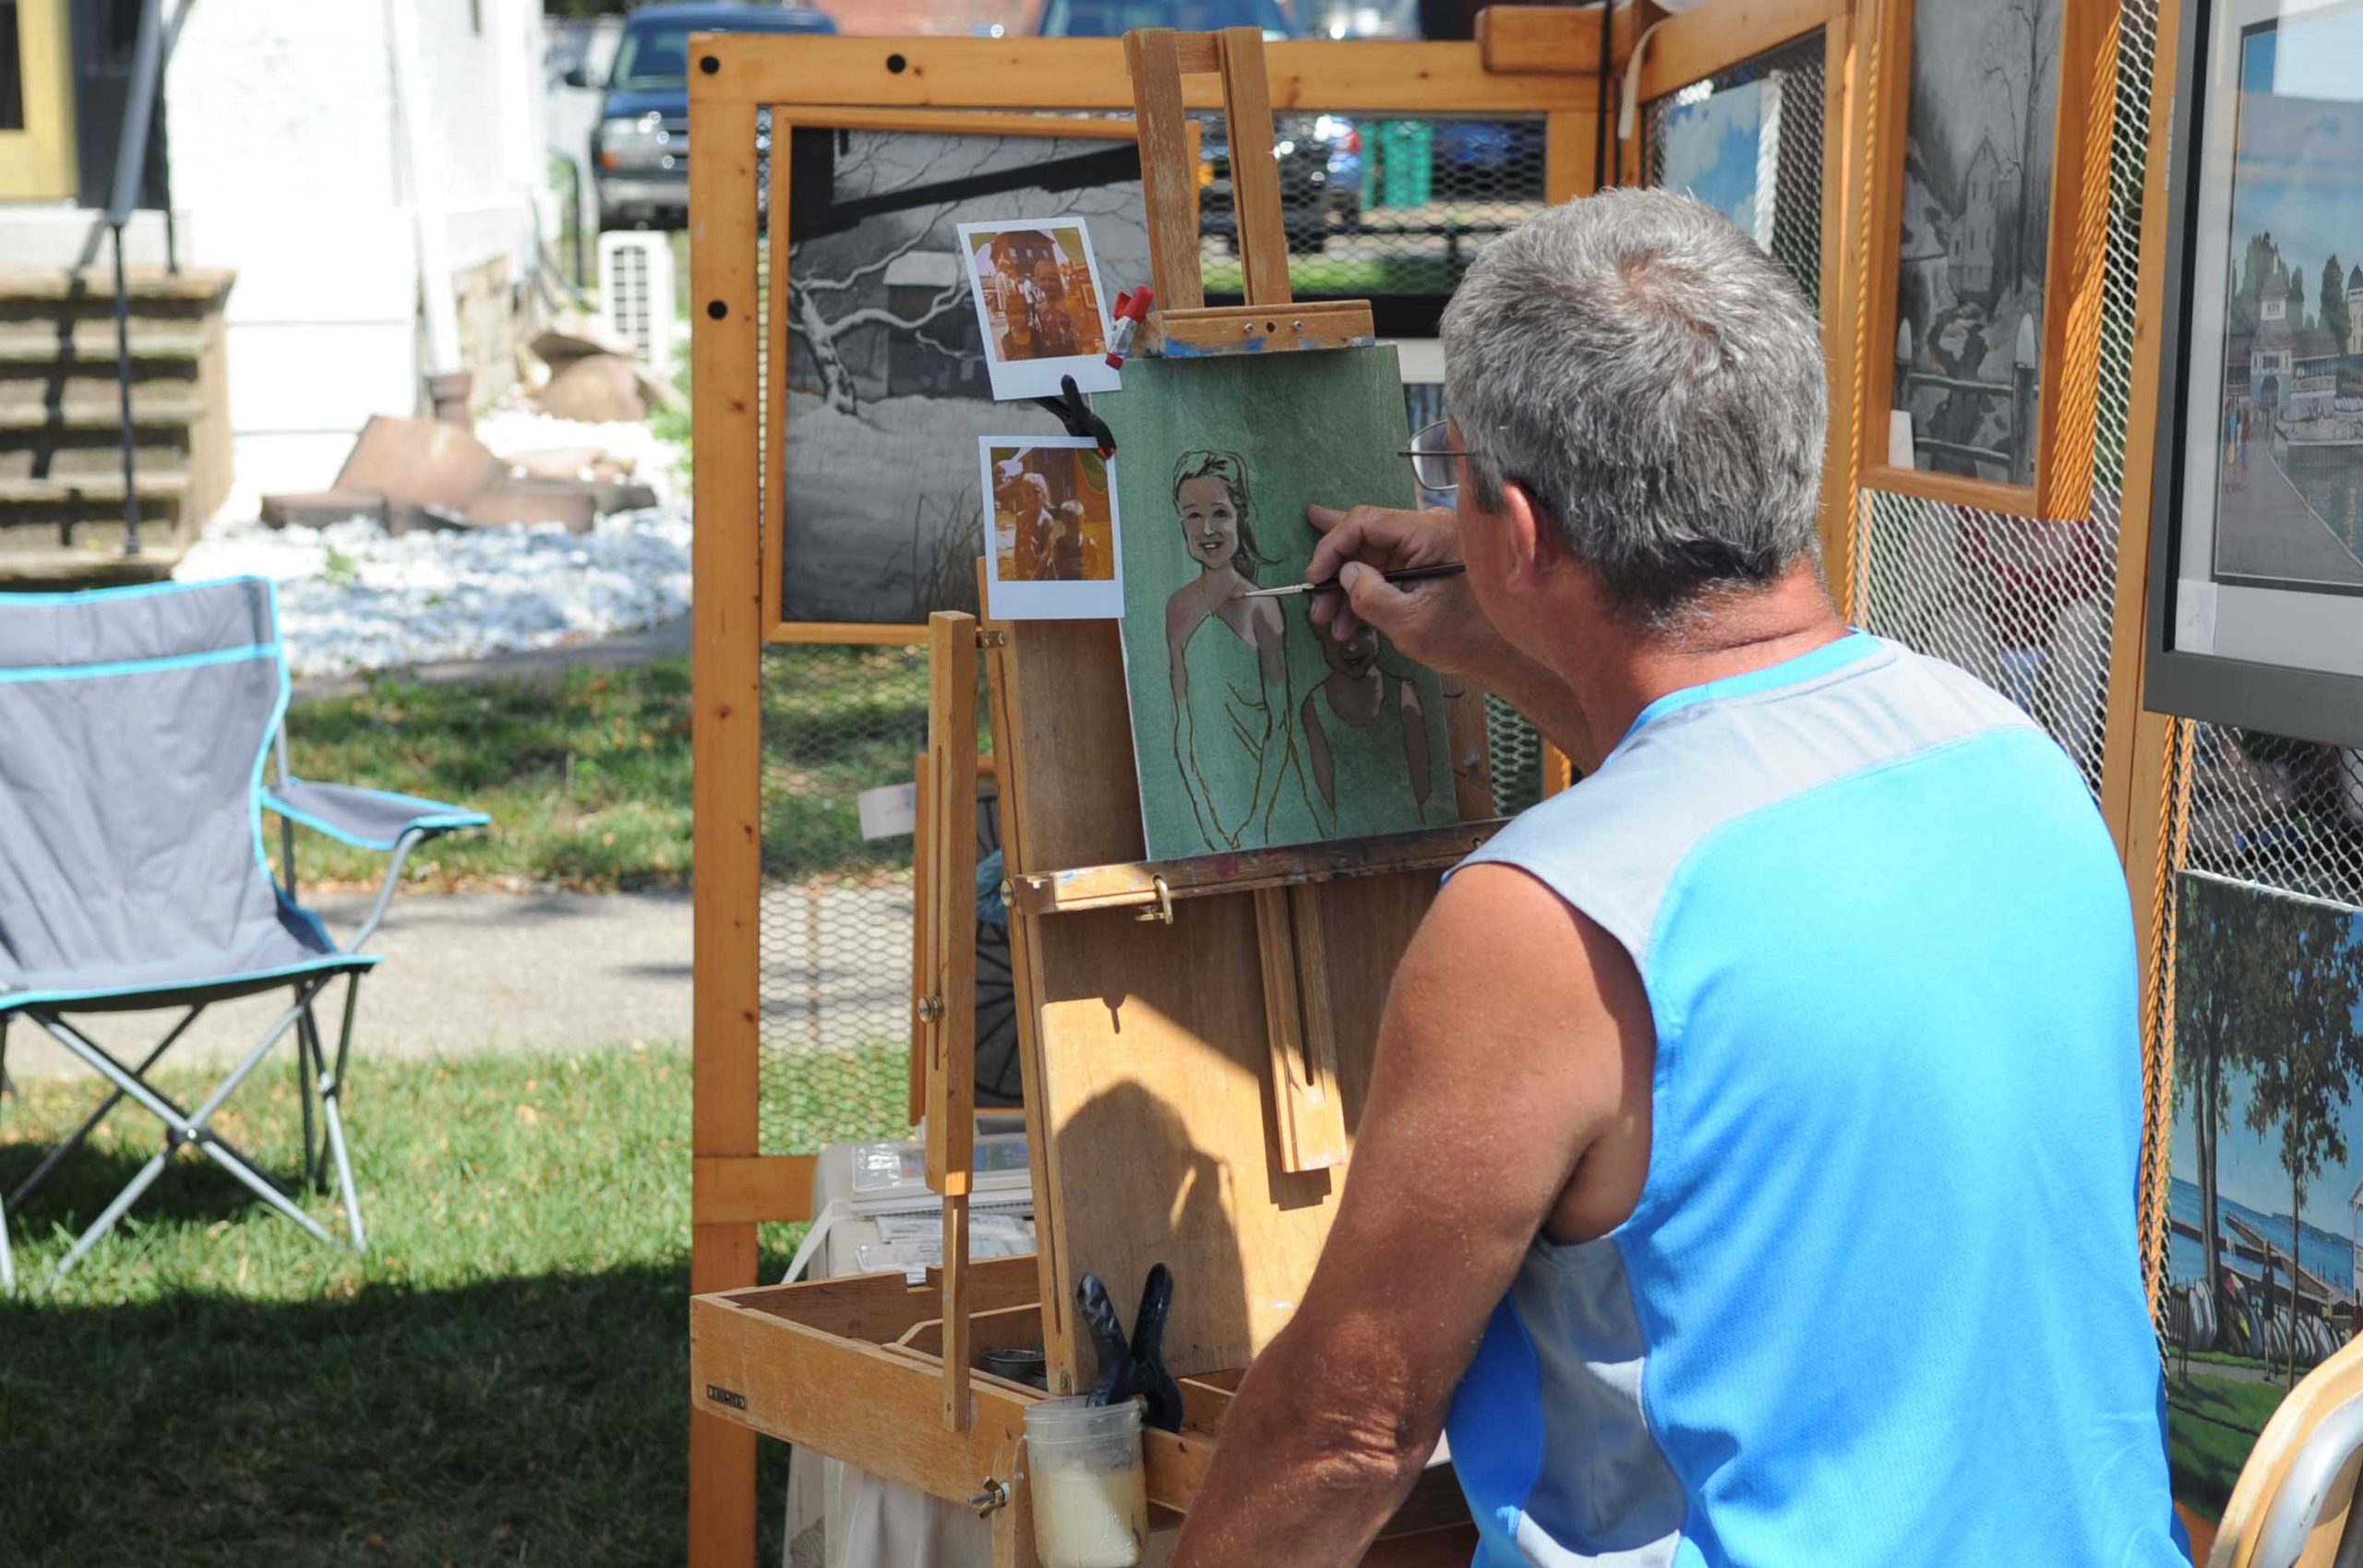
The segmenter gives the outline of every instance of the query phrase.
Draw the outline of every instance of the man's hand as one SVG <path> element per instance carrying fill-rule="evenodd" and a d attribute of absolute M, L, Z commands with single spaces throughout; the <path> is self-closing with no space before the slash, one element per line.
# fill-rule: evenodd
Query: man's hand
<path fill-rule="evenodd" d="M 1341 640 L 1365 621 L 1407 656 L 1439 672 L 1488 685 L 1517 656 L 1485 617 L 1463 575 L 1399 586 L 1385 582 L 1382 573 L 1460 559 L 1454 514 L 1445 510 L 1408 511 L 1361 506 L 1347 510 L 1310 505 L 1307 520 L 1321 535 L 1305 574 L 1309 582 L 1338 579 L 1343 591 L 1313 594 L 1309 611 L 1313 622 Z"/>
<path fill-rule="evenodd" d="M 1367 622 L 1406 656 L 1446 676 L 1457 676 L 1510 702 L 1586 771 L 1597 765 L 1599 751 L 1580 706 L 1562 678 L 1512 646 L 1486 618 L 1465 575 L 1429 580 L 1400 586 L 1385 582 L 1382 573 L 1461 559 L 1456 516 L 1444 509 L 1411 511 L 1361 506 L 1347 510 L 1309 505 L 1307 521 L 1321 535 L 1305 574 L 1308 582 L 1337 579 L 1342 590 L 1312 594 L 1308 613 L 1314 625 L 1341 640 Z"/>

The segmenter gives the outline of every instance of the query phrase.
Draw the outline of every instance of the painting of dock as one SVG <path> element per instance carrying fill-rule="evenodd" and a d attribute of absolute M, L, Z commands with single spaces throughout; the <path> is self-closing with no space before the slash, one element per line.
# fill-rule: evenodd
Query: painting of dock
<path fill-rule="evenodd" d="M 2357 1256 L 2363 1246 L 2363 913 L 2255 886 L 2188 872 L 2178 879 L 2173 1147 L 2166 1272 L 2163 1295 L 2171 1454 L 2177 1502 L 2203 1520 L 2217 1519 L 2257 1435 L 2295 1382 L 2363 1331 Z"/>
<path fill-rule="evenodd" d="M 2332 63 L 2355 59 L 2363 47 L 2363 8 L 2350 6 L 2244 32 L 2240 44 L 2237 131 L 2225 261 L 2227 291 L 2221 315 L 2222 375 L 2213 413 L 2218 451 L 2213 570 L 2218 581 L 2321 592 L 2363 592 L 2363 112 Z M 2195 422 L 2210 417 L 2201 402 Z"/>

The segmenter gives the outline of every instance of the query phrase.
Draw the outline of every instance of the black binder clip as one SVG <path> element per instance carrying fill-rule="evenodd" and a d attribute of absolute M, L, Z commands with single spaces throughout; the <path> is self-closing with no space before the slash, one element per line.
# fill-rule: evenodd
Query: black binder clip
<path fill-rule="evenodd" d="M 1133 1334 L 1128 1341 L 1106 1289 L 1096 1275 L 1086 1274 L 1077 1284 L 1076 1294 L 1082 1317 L 1099 1355 L 1099 1379 L 1087 1398 L 1094 1406 L 1119 1404 L 1137 1396 L 1146 1399 L 1145 1423 L 1170 1431 L 1180 1431 L 1184 1414 L 1182 1392 L 1162 1360 L 1162 1338 L 1172 1299 L 1173 1283 L 1170 1270 L 1161 1262 L 1153 1266 L 1145 1284 Z"/>
<path fill-rule="evenodd" d="M 1038 397 L 1032 401 L 1059 418 L 1069 435 L 1093 441 L 1103 460 L 1116 453 L 1116 442 L 1108 425 L 1091 411 L 1072 376 L 1062 377 L 1062 395 L 1058 397 Z"/>

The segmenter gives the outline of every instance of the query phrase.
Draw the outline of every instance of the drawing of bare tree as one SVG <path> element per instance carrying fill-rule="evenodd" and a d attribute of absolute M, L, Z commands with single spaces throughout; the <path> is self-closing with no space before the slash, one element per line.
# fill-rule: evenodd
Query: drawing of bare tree
<path fill-rule="evenodd" d="M 2050 130 L 2038 110 L 2045 99 L 2042 89 L 2058 61 L 2061 19 L 2056 0 L 2003 0 L 1988 32 L 1984 77 L 1988 88 L 1995 92 L 2016 139 L 2014 184 L 2020 194 L 2013 203 L 2012 280 L 2043 277 L 2049 218 L 2034 197 L 2033 174 Z"/>

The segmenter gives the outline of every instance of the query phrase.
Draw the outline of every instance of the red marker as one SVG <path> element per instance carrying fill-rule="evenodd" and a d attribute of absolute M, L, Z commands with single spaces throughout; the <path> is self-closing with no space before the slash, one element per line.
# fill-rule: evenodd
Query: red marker
<path fill-rule="evenodd" d="M 1120 293 L 1113 313 L 1114 318 L 1111 345 L 1105 360 L 1111 368 L 1121 368 L 1137 329 L 1146 320 L 1154 304 L 1153 291 L 1146 286 L 1128 293 Z"/>

